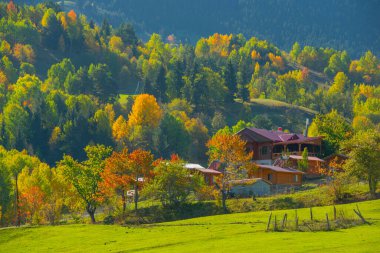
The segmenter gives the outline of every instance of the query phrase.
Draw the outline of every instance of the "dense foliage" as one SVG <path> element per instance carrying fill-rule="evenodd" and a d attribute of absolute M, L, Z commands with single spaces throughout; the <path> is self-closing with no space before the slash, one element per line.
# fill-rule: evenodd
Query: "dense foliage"
<path fill-rule="evenodd" d="M 274 128 L 289 120 L 273 121 L 266 114 L 260 115 L 251 109 L 251 102 L 260 99 L 278 100 L 293 106 L 302 106 L 319 114 L 310 127 L 310 134 L 325 136 L 325 156 L 336 152 L 342 147 L 341 142 L 362 131 L 378 131 L 380 122 L 380 61 L 370 50 L 357 60 L 352 60 L 346 52 L 328 48 L 302 47 L 296 42 L 290 52 L 283 51 L 267 41 L 254 38 L 247 39 L 241 34 L 222 35 L 217 33 L 207 38 L 201 38 L 195 45 L 178 43 L 174 37 L 166 41 L 156 33 L 145 43 L 138 39 L 132 26 L 123 24 L 115 29 L 106 22 L 96 24 L 74 11 L 64 12 L 54 3 L 39 4 L 35 6 L 17 5 L 11 2 L 0 4 L 0 145 L 0 194 L 1 220 L 2 224 L 47 221 L 53 224 L 59 220 L 63 210 L 70 214 L 86 209 L 94 222 L 96 209 L 108 199 L 121 197 L 124 211 L 127 191 L 134 188 L 136 213 L 139 197 L 140 177 L 149 179 L 158 173 L 163 176 L 151 180 L 159 195 L 154 196 L 167 205 L 183 203 L 190 193 L 189 187 L 198 186 L 198 182 L 186 181 L 179 185 L 176 192 L 168 192 L 163 182 L 170 182 L 171 178 L 187 179 L 189 175 L 178 169 L 179 164 L 163 164 L 154 170 L 153 157 L 167 159 L 176 153 L 185 160 L 195 162 L 207 162 L 207 144 L 210 157 L 226 163 L 226 170 L 237 171 L 235 164 L 246 162 L 250 158 L 233 149 L 245 145 L 230 134 L 251 126 Z M 229 152 L 237 155 L 231 159 Z"/>
<path fill-rule="evenodd" d="M 273 42 L 285 49 L 289 49 L 296 40 L 304 45 L 308 45 L 330 47 L 347 50 L 356 57 L 370 48 L 378 57 L 380 53 L 379 42 L 380 31 L 377 26 L 377 15 L 380 6 L 376 0 L 361 1 L 357 0 L 334 0 L 312 1 L 280 0 L 242 0 L 238 1 L 224 0 L 193 1 L 181 0 L 166 0 L 162 2 L 151 0 L 115 0 L 111 1 L 99 0 L 95 1 L 81 0 L 74 1 L 63 1 L 66 9 L 75 8 L 98 22 L 102 21 L 104 17 L 108 18 L 110 23 L 116 26 L 126 20 L 134 24 L 139 34 L 145 39 L 147 35 L 159 31 L 165 37 L 173 34 L 182 41 L 196 42 L 201 36 L 208 36 L 216 31 L 223 33 L 242 33 L 246 36 L 256 36 Z M 35 0 L 26 0 L 30 3 L 42 2 Z"/>
<path fill-rule="evenodd" d="M 17 5 L 12 2 L 0 5 L 1 20 L 0 79 L 2 93 L 0 98 L 1 116 L 1 142 L 6 148 L 25 149 L 30 153 L 38 155 L 42 160 L 52 164 L 67 154 L 81 160 L 85 159 L 84 147 L 89 144 L 102 144 L 117 147 L 125 145 L 131 148 L 148 148 L 156 155 L 168 158 L 173 152 L 193 161 L 205 161 L 205 143 L 211 135 L 227 125 L 233 125 L 241 119 L 259 126 L 272 127 L 281 126 L 281 122 L 263 122 L 263 118 L 253 117 L 249 105 L 240 102 L 258 98 L 269 98 L 309 108 L 321 113 L 327 113 L 334 109 L 348 119 L 354 119 L 355 127 L 372 126 L 379 124 L 379 87 L 380 75 L 379 60 L 369 51 L 358 60 L 351 60 L 347 52 L 326 48 L 302 47 L 296 42 L 289 54 L 280 50 L 271 43 L 254 38 L 247 39 L 242 35 L 224 35 L 218 34 L 198 40 L 195 47 L 170 40 L 166 42 L 156 33 L 145 43 L 138 40 L 132 26 L 124 24 L 114 30 L 106 21 L 98 25 L 73 11 L 61 12 L 59 6 L 52 4 L 40 4 L 34 7 Z M 146 93 L 153 95 L 131 96 L 123 93 L 135 94 Z"/>

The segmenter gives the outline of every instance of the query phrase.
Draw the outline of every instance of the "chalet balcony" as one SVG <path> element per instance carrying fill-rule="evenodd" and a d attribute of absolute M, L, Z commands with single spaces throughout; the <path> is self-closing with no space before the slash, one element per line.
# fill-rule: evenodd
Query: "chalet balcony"
<path fill-rule="evenodd" d="M 309 157 L 310 156 L 316 156 L 320 154 L 321 147 L 320 146 L 320 145 L 305 144 L 297 143 L 298 144 L 279 145 L 275 145 L 273 148 L 272 155 L 272 159 L 276 159 L 281 157 L 285 151 L 288 155 L 297 155 L 302 156 L 303 151 L 306 147 L 307 148 Z"/>
<path fill-rule="evenodd" d="M 274 160 L 279 158 L 283 155 L 282 151 L 281 153 L 273 153 L 272 156 L 272 160 Z M 295 151 L 291 152 L 287 152 L 288 155 L 297 155 L 302 156 L 302 150 L 301 152 L 299 151 Z M 320 153 L 312 152 L 308 152 L 308 156 L 316 156 Z"/>

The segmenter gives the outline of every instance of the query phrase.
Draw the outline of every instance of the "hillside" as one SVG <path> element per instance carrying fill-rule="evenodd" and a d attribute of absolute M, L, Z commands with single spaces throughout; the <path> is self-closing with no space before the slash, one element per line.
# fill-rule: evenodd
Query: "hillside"
<path fill-rule="evenodd" d="M 294 232 L 268 233 L 264 232 L 269 214 L 269 212 L 259 212 L 213 216 L 159 224 L 142 226 L 135 226 L 76 225 L 29 227 L 18 229 L 12 228 L 0 229 L 0 249 L 5 252 L 81 252 L 85 251 L 90 252 L 252 252 L 252 248 L 259 252 L 348 252 L 374 252 L 379 251 L 378 236 L 380 232 L 380 200 L 359 203 L 359 207 L 365 217 L 370 221 L 373 225 L 361 225 L 357 227 L 329 232 Z M 332 207 L 314 207 L 315 219 L 324 220 L 326 212 L 332 215 Z M 336 209 L 344 211 L 350 217 L 355 204 L 338 205 Z M 294 219 L 294 210 L 273 211 L 277 217 L 282 217 L 285 213 L 289 213 L 289 223 Z M 298 213 L 301 220 L 309 218 L 309 209 L 299 209 Z"/>
<path fill-rule="evenodd" d="M 302 45 L 310 45 L 320 47 L 330 47 L 342 50 L 348 50 L 352 56 L 356 57 L 368 50 L 372 50 L 376 55 L 380 55 L 380 33 L 377 14 L 380 10 L 380 3 L 375 0 L 362 1 L 358 0 L 343 0 L 304 1 L 288 0 L 284 1 L 276 0 L 245 0 L 241 1 L 221 0 L 196 1 L 174 0 L 157 1 L 153 0 L 121 0 L 103 1 L 76 0 L 78 1 L 64 1 L 67 9 L 75 8 L 100 23 L 106 17 L 115 27 L 122 22 L 129 22 L 135 25 L 140 36 L 146 40 L 154 32 L 158 32 L 165 37 L 173 33 L 180 41 L 194 43 L 201 37 L 207 37 L 215 32 L 222 33 L 242 33 L 248 37 L 254 36 L 271 41 L 287 51 L 296 40 Z M 35 3 L 39 1 L 33 0 L 23 2 Z M 78 3 L 75 7 L 72 2 Z"/>
<path fill-rule="evenodd" d="M 238 103 L 234 106 L 229 108 L 229 112 L 226 110 L 226 115 L 229 120 L 229 124 L 231 125 L 238 121 L 242 119 L 248 121 L 249 121 L 259 115 L 269 120 L 272 124 L 271 128 L 276 129 L 279 127 L 293 132 L 302 133 L 304 132 L 306 119 L 309 118 L 310 120 L 314 118 L 317 112 L 307 108 L 301 106 L 293 105 L 283 102 L 275 100 L 269 99 L 251 99 L 251 101 L 243 103 L 250 109 L 246 112 L 241 108 L 242 104 Z M 260 128 L 269 128 L 265 124 L 261 125 L 259 123 L 255 125 Z"/>

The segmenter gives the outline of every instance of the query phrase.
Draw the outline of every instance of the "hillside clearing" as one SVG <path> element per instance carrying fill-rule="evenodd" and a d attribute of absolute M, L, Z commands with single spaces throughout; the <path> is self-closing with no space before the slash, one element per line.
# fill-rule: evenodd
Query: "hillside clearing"
<path fill-rule="evenodd" d="M 302 106 L 294 105 L 284 102 L 276 100 L 270 99 L 251 99 L 251 104 L 254 105 L 254 104 L 266 106 L 274 108 L 279 108 L 296 109 L 304 112 L 305 113 L 313 114 L 317 114 L 318 112 L 308 108 Z"/>
<path fill-rule="evenodd" d="M 363 214 L 372 224 L 331 232 L 298 232 L 268 233 L 264 232 L 269 212 L 261 212 L 221 215 L 136 227 L 129 227 L 98 225 L 88 225 L 46 226 L 15 229 L 11 228 L 0 230 L 0 247 L 3 252 L 150 252 L 250 252 L 254 251 L 259 252 L 319 252 L 375 252 L 380 250 L 379 240 L 380 226 L 380 200 L 359 203 L 359 207 Z M 332 207 L 317 207 L 313 209 L 315 219 L 323 219 L 326 212 L 332 214 Z M 343 210 L 350 216 L 355 203 L 337 206 L 337 210 Z M 309 209 L 298 209 L 300 220 L 309 219 Z M 291 220 L 294 216 L 294 210 L 274 211 L 273 215 L 280 216 L 287 212 Z"/>

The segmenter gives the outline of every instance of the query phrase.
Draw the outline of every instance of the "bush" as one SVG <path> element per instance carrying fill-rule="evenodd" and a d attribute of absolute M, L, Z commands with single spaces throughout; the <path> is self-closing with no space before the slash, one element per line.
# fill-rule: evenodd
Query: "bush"
<path fill-rule="evenodd" d="M 104 224 L 107 225 L 113 225 L 115 222 L 115 217 L 111 215 L 109 215 L 105 217 L 103 221 Z"/>
<path fill-rule="evenodd" d="M 218 196 L 218 192 L 215 188 L 214 186 L 203 186 L 195 192 L 195 196 L 198 201 L 200 201 L 215 200 Z"/>
<path fill-rule="evenodd" d="M 187 201 L 189 196 L 192 192 L 196 192 L 202 185 L 202 181 L 201 177 L 197 174 L 191 175 L 188 169 L 185 169 L 182 162 L 162 161 L 155 169 L 155 178 L 150 184 L 145 187 L 143 194 L 147 196 L 161 201 L 162 205 L 168 207 L 179 206 Z"/>

